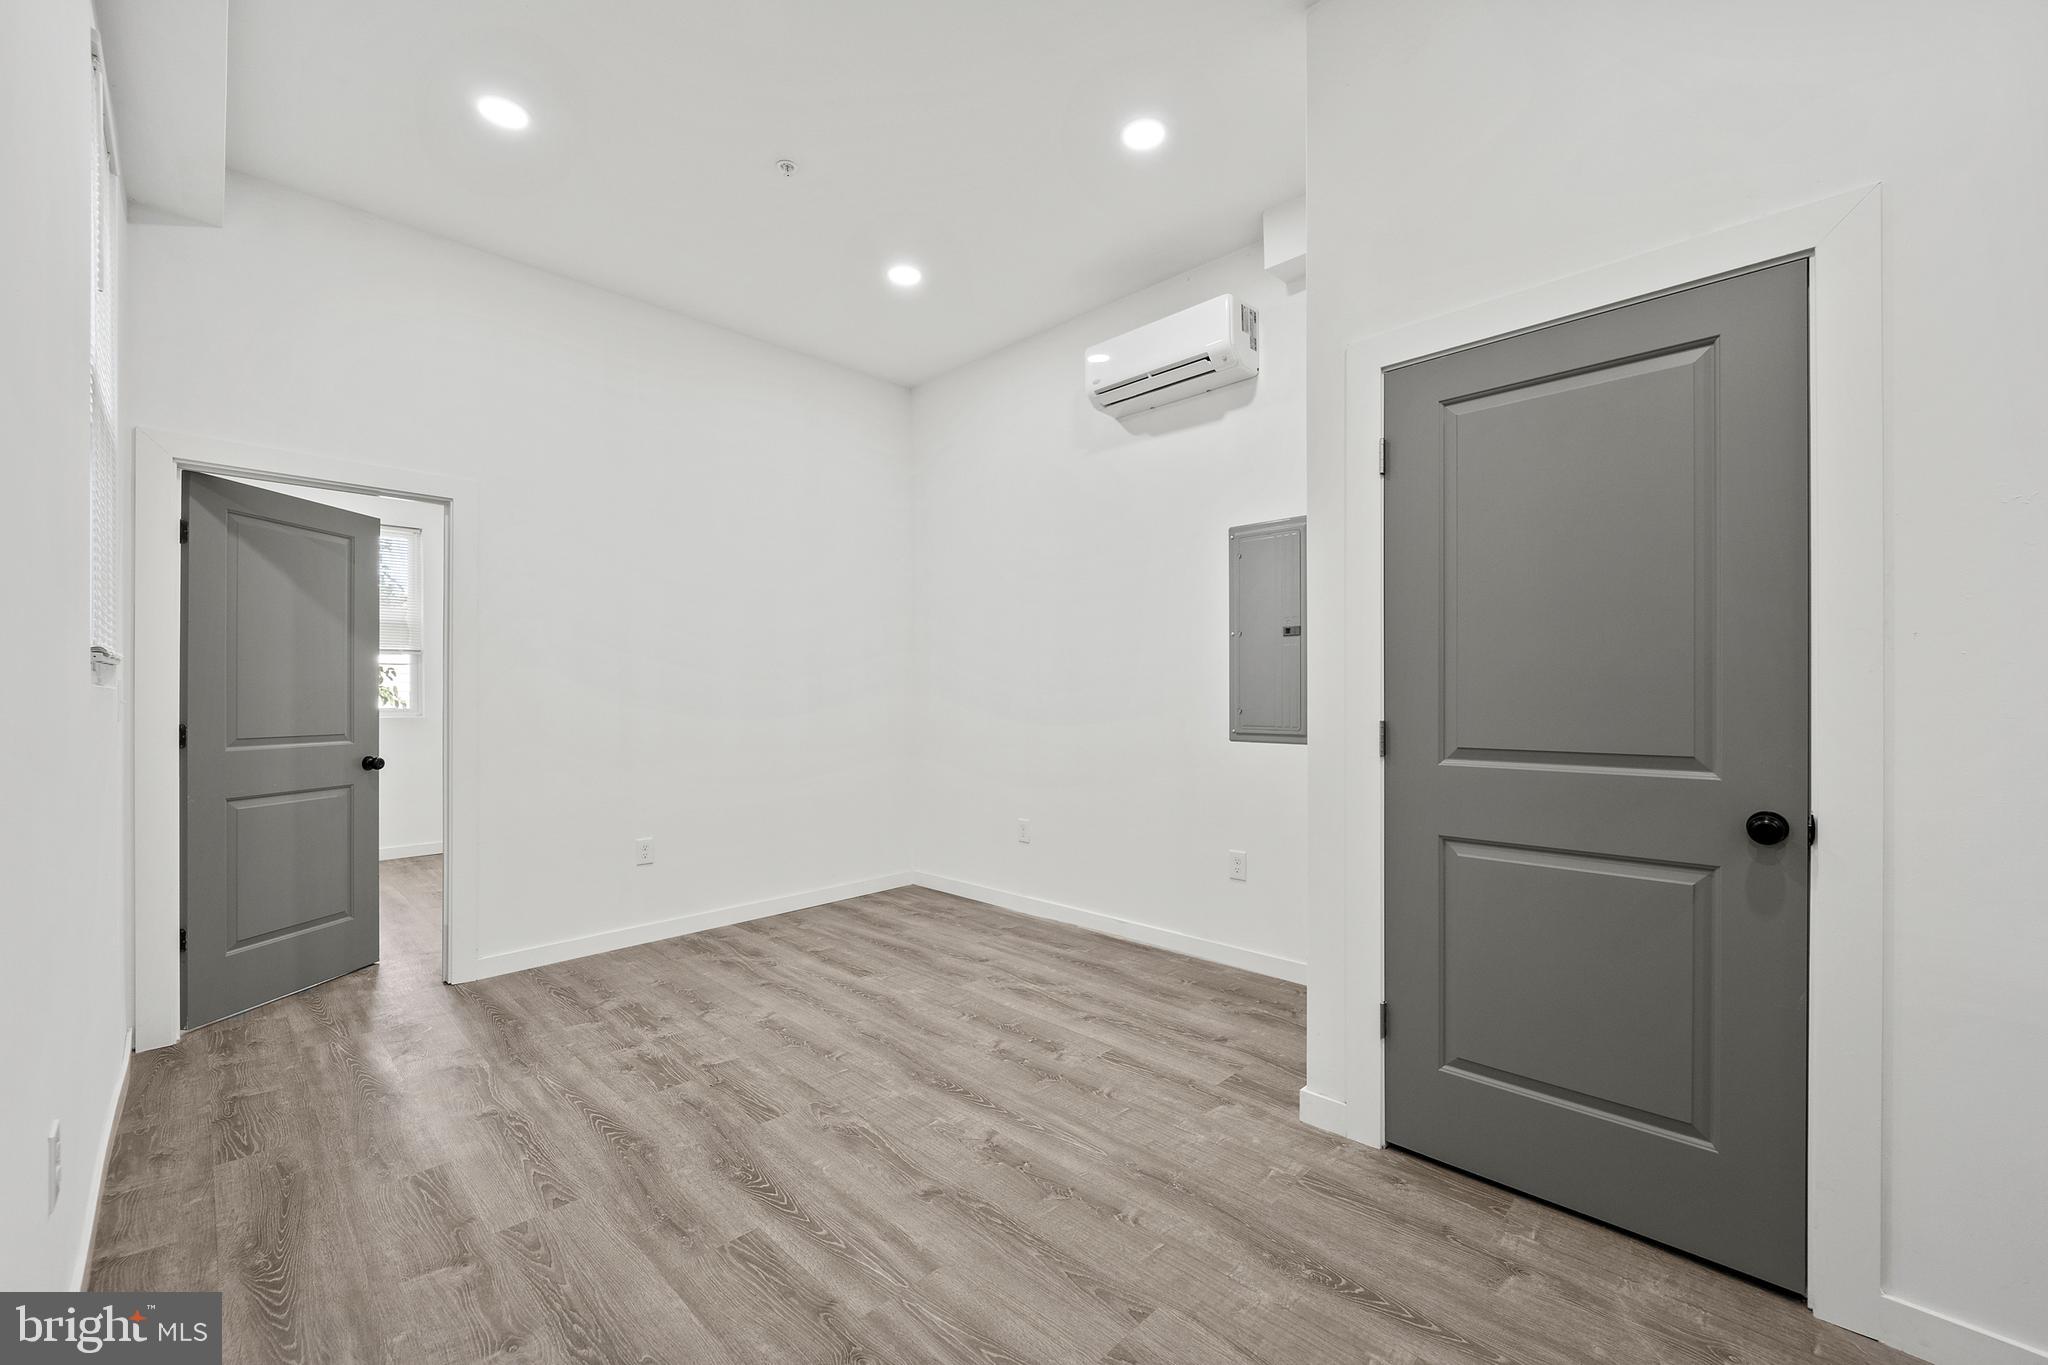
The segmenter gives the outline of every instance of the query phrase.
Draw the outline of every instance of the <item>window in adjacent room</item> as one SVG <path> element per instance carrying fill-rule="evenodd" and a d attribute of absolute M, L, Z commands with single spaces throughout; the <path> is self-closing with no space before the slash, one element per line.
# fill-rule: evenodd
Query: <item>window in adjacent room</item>
<path fill-rule="evenodd" d="M 421 589 L 422 580 L 421 531 L 413 528 L 383 526 L 379 535 L 378 589 L 380 634 L 377 661 L 377 691 L 380 716 L 421 715 L 423 691 L 424 607 Z"/>
<path fill-rule="evenodd" d="M 89 647 L 95 681 L 111 682 L 121 658 L 121 554 L 116 411 L 116 358 L 115 317 L 116 217 L 120 204 L 110 113 L 97 34 L 91 53 L 91 294 L 89 318 Z"/>

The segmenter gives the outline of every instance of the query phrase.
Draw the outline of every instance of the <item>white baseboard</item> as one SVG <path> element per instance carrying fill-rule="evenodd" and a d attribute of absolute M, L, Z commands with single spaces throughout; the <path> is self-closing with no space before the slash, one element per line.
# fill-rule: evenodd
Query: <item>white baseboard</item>
<path fill-rule="evenodd" d="M 81 1292 L 85 1292 L 92 1262 L 99 1206 L 112 1153 L 112 1144 L 124 1106 L 134 1053 L 134 1029 L 125 1031 L 122 1047 L 120 1077 L 107 1118 L 100 1135 L 98 1156 L 93 1166 L 93 1177 L 85 1198 L 84 1211 L 87 1222 L 79 1257 L 71 1280 Z"/>
<path fill-rule="evenodd" d="M 1299 1115 L 1303 1123 L 1340 1136 L 1350 1136 L 1345 1126 L 1347 1106 L 1340 1101 L 1304 1086 L 1299 1091 Z"/>
<path fill-rule="evenodd" d="M 477 979 L 495 976 L 771 916 L 910 885 L 914 875 L 905 871 L 752 902 L 705 910 L 533 946 L 483 955 L 477 961 Z"/>
<path fill-rule="evenodd" d="M 2020 1342 L 1885 1292 L 1878 1297 L 1874 1335 L 1884 1343 L 1938 1365 L 2039 1365 L 2048 1359 L 2048 1350 Z"/>
<path fill-rule="evenodd" d="M 443 854 L 444 849 L 442 841 L 437 840 L 429 842 L 405 845 L 395 845 L 382 847 L 379 851 L 379 861 L 390 860 Z"/>
<path fill-rule="evenodd" d="M 1306 963 L 1256 950 L 1194 936 L 1163 927 L 1018 893 L 984 886 L 933 873 L 919 872 L 914 877 L 917 885 L 984 902 L 1011 911 L 1061 923 L 1303 985 L 1306 980 Z"/>

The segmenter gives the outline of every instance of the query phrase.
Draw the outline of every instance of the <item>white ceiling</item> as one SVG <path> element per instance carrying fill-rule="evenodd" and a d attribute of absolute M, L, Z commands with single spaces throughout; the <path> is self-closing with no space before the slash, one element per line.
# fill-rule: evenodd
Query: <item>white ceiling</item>
<path fill-rule="evenodd" d="M 524 0 L 234 0 L 229 21 L 228 138 L 231 167 L 909 385 L 1257 238 L 1260 212 L 1303 191 L 1303 0 Z M 532 110 L 533 129 L 513 137 L 480 123 L 471 102 L 482 91 L 510 94 Z M 1167 147 L 1144 157 L 1121 147 L 1121 124 L 1149 112 L 1169 124 Z M 893 260 L 920 263 L 926 283 L 904 292 L 882 279 Z M 790 179 L 775 169 L 782 156 L 799 163 Z"/>

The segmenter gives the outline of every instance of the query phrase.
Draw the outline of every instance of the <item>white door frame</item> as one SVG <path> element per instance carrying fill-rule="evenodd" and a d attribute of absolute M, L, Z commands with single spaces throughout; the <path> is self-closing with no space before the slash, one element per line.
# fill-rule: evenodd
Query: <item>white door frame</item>
<path fill-rule="evenodd" d="M 1809 1301 L 1817 1315 L 1873 1336 L 1921 1340 L 1923 1314 L 1883 1294 L 1881 1274 L 1883 1021 L 1886 899 L 1886 475 L 1882 425 L 1883 337 L 1880 191 L 1870 186 L 1355 342 L 1347 351 L 1344 482 L 1311 503 L 1311 514 L 1341 521 L 1343 557 L 1326 561 L 1317 610 L 1341 622 L 1341 647 L 1325 651 L 1310 775 L 1310 804 L 1339 812 L 1326 826 L 1342 835 L 1311 850 L 1311 885 L 1342 890 L 1310 906 L 1310 960 L 1333 963 L 1329 984 L 1342 998 L 1309 1012 L 1310 1071 L 1300 1110 L 1305 1121 L 1373 1146 L 1384 1144 L 1384 1045 L 1378 1038 L 1378 1006 L 1383 997 L 1384 772 L 1376 747 L 1383 708 L 1383 487 L 1378 475 L 1383 369 L 1781 258 L 1810 256 L 1812 799 L 1820 829 L 1812 861 L 1809 1037 Z M 1951 1356 L 1969 1330 L 1943 1322 L 1960 1334 L 1941 1344 Z"/>
<path fill-rule="evenodd" d="M 444 854 L 443 979 L 452 982 L 476 979 L 477 678 L 477 484 L 459 476 L 387 467 L 138 427 L 135 432 L 134 813 L 134 1045 L 143 1051 L 177 1042 L 182 1021 L 178 937 L 182 880 L 179 756 L 177 741 L 181 697 L 182 573 L 177 524 L 182 514 L 182 475 L 189 471 L 440 503 L 446 511 L 443 667 L 439 670 L 444 737 Z"/>

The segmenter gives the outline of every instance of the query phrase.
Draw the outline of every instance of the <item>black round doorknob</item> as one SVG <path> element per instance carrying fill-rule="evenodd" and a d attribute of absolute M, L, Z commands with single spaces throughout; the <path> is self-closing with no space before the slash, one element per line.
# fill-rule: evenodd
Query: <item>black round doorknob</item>
<path fill-rule="evenodd" d="M 1784 842 L 1789 836 L 1791 829 L 1789 821 L 1779 813 L 1771 811 L 1759 811 L 1749 816 L 1745 825 L 1746 833 L 1750 839 L 1760 845 L 1773 846 Z"/>
<path fill-rule="evenodd" d="M 375 771 L 382 770 L 386 765 L 386 760 L 376 756 L 365 756 L 361 761 L 362 768 L 367 771 Z"/>

